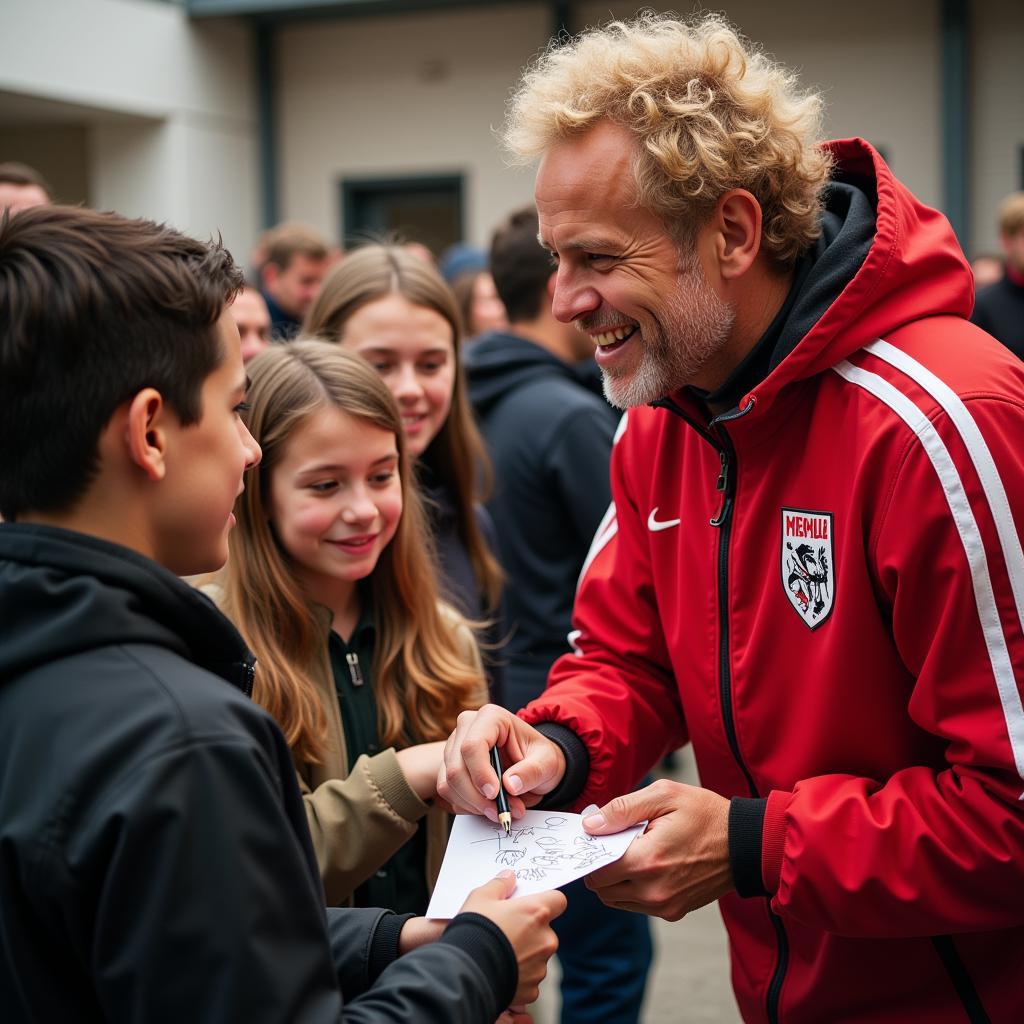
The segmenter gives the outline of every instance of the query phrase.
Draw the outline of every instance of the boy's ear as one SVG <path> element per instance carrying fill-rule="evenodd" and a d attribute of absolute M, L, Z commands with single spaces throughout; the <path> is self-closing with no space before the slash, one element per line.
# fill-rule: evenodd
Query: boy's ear
<path fill-rule="evenodd" d="M 166 472 L 166 459 L 167 437 L 165 422 L 169 411 L 159 392 L 152 388 L 145 388 L 136 394 L 129 404 L 125 426 L 127 443 L 132 461 L 154 482 L 162 480 Z"/>

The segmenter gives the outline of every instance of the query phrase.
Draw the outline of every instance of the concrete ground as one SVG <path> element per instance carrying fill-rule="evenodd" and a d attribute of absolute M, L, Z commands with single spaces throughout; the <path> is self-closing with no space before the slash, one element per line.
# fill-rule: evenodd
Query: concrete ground
<path fill-rule="evenodd" d="M 711 905 L 688 915 L 681 921 L 674 923 L 653 919 L 656 951 L 642 1016 L 643 1024 L 741 1024 L 729 981 L 726 936 L 716 905 Z M 530 1009 L 536 1024 L 559 1024 L 558 1005 L 557 964 L 553 964 L 542 988 L 541 999 Z M 677 753 L 678 766 L 670 775 L 680 781 L 696 784 L 697 778 L 690 749 Z"/>

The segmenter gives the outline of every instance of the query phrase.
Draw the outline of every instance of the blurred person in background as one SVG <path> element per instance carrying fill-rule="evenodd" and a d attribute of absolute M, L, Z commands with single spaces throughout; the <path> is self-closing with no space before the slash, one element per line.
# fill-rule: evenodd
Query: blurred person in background
<path fill-rule="evenodd" d="M 14 211 L 50 204 L 52 200 L 52 191 L 43 177 L 35 170 L 27 165 L 16 162 L 0 162 L 0 212 L 6 209 Z"/>
<path fill-rule="evenodd" d="M 609 405 L 580 382 L 577 367 L 593 359 L 593 342 L 573 324 L 556 320 L 550 305 L 556 275 L 549 254 L 538 242 L 538 215 L 532 205 L 513 214 L 494 234 L 490 251 L 490 270 L 510 321 L 508 330 L 483 333 L 466 357 L 468 389 L 494 466 L 496 486 L 488 507 L 494 519 L 501 560 L 507 574 L 506 603 L 510 635 L 506 650 L 506 705 L 514 712 L 542 694 L 553 662 L 568 652 L 575 587 L 592 541 L 611 503 L 609 464 L 616 421 L 608 415 Z M 581 879 L 564 887 L 569 907 L 556 926 L 561 968 L 561 1020 L 566 1024 L 625 1024 L 639 1020 L 652 953 L 650 923 L 644 916 L 606 907 Z"/>
<path fill-rule="evenodd" d="M 405 241 L 401 243 L 406 250 L 427 264 L 432 267 L 436 267 L 436 261 L 433 253 L 429 247 L 424 243 L 419 241 L 412 240 L 410 241 Z"/>
<path fill-rule="evenodd" d="M 236 296 L 228 308 L 238 328 L 241 341 L 241 350 L 243 361 L 247 362 L 266 348 L 271 342 L 271 318 L 266 302 L 259 290 L 247 284 Z"/>
<path fill-rule="evenodd" d="M 299 224 L 282 224 L 265 233 L 257 243 L 257 252 L 261 261 L 259 270 L 262 294 L 270 312 L 273 338 L 287 340 L 296 336 L 330 266 L 330 251 L 327 243 L 315 230 Z"/>
<path fill-rule="evenodd" d="M 438 268 L 454 294 L 462 320 L 464 343 L 471 343 L 485 331 L 506 329 L 508 325 L 507 313 L 495 287 L 493 277 L 488 268 L 487 255 L 482 249 L 467 243 L 456 243 L 443 253 Z"/>
<path fill-rule="evenodd" d="M 420 491 L 425 497 L 432 536 L 437 552 L 445 596 L 471 621 L 488 623 L 481 642 L 491 700 L 504 703 L 503 667 L 496 651 L 504 639 L 502 603 L 502 570 L 494 553 L 496 546 L 493 522 L 480 501 L 490 482 L 490 466 L 466 396 L 459 345 L 461 324 L 453 295 L 437 271 L 402 245 L 372 243 L 353 250 L 327 277 L 305 323 L 305 333 L 342 344 L 365 358 L 379 373 L 399 404 Z"/>
<path fill-rule="evenodd" d="M 976 294 L 1001 279 L 1003 275 L 1003 262 L 1000 257 L 991 253 L 984 253 L 976 256 L 972 259 L 970 265 L 974 280 Z"/>
<path fill-rule="evenodd" d="M 1000 280 L 978 292 L 971 320 L 1005 345 L 1019 357 L 1024 358 L 1024 192 L 1016 192 L 1006 197 L 1000 206 L 998 220 L 1000 240 L 1005 256 L 1004 272 Z"/>

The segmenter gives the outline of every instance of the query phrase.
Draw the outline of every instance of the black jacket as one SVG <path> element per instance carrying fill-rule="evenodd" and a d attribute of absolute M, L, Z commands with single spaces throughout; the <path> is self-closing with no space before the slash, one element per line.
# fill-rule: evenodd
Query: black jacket
<path fill-rule="evenodd" d="M 0 524 L 0 1017 L 5 1023 L 67 1021 L 492 1021 L 511 998 L 516 979 L 513 952 L 491 923 L 467 914 L 440 941 L 395 961 L 401 918 L 374 910 L 326 912 L 289 749 L 275 722 L 243 692 L 252 677 L 252 658 L 234 627 L 202 595 L 135 551 L 59 529 Z"/>
<path fill-rule="evenodd" d="M 585 387 L 578 372 L 537 345 L 514 334 L 491 332 L 481 337 L 466 358 L 468 388 L 495 468 L 495 493 L 488 506 L 494 521 L 501 560 L 507 573 L 506 602 L 511 635 L 506 650 L 506 691 L 509 707 L 516 710 L 543 691 L 551 663 L 569 649 L 567 640 L 577 579 L 596 530 L 610 503 L 609 461 L 615 422 L 606 403 Z"/>
<path fill-rule="evenodd" d="M 447 488 L 438 483 L 429 469 L 421 463 L 418 469 L 420 491 L 425 500 L 429 526 L 438 561 L 439 581 L 443 598 L 469 620 L 487 624 L 478 635 L 481 656 L 485 670 L 489 701 L 504 706 L 506 701 L 504 676 L 505 664 L 502 649 L 507 633 L 503 595 L 496 609 L 490 608 L 475 573 L 469 551 L 459 529 L 459 518 L 454 496 Z M 492 552 L 497 556 L 498 548 L 494 524 L 488 511 L 481 505 L 474 505 L 477 529 Z"/>
<path fill-rule="evenodd" d="M 971 320 L 1002 343 L 1020 358 L 1024 359 L 1024 284 L 1012 279 L 1009 275 L 1005 275 L 1001 280 L 978 292 Z"/>

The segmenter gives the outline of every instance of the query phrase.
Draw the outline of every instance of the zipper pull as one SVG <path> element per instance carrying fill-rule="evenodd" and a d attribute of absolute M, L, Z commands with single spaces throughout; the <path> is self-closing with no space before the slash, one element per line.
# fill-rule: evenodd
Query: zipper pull
<path fill-rule="evenodd" d="M 364 679 L 359 665 L 358 656 L 354 653 L 347 653 L 346 659 L 349 669 L 353 685 L 359 687 L 364 686 Z"/>
<path fill-rule="evenodd" d="M 720 450 L 721 469 L 716 484 L 716 490 L 722 494 L 722 499 L 718 512 L 710 521 L 710 525 L 714 527 L 721 527 L 725 523 L 731 509 L 731 497 L 728 486 L 729 482 L 729 464 L 728 453 L 724 450 Z"/>
<path fill-rule="evenodd" d="M 720 492 L 726 492 L 728 480 L 728 470 L 729 466 L 727 453 L 723 449 L 720 453 L 720 462 L 721 466 L 719 475 L 716 484 L 716 489 Z"/>

